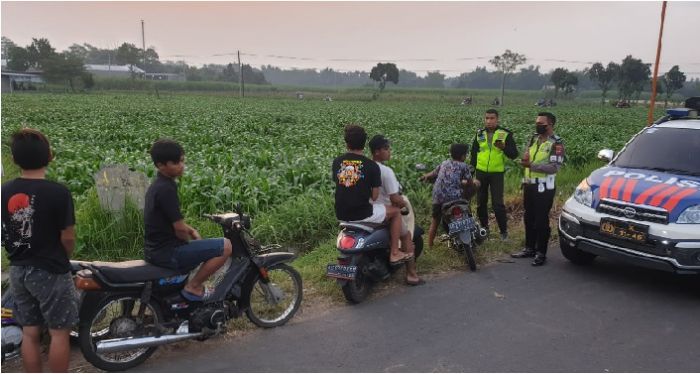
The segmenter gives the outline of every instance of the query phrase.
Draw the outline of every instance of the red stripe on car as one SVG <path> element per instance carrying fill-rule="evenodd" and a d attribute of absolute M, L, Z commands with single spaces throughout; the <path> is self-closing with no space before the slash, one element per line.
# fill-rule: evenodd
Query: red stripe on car
<path fill-rule="evenodd" d="M 622 200 L 628 202 L 632 202 L 632 193 L 634 190 L 638 181 L 633 179 L 634 180 L 629 180 L 627 184 L 625 186 L 623 196 L 622 195 Z"/>
<path fill-rule="evenodd" d="M 669 199 L 663 207 L 665 209 L 670 212 L 673 211 L 673 210 L 682 199 L 695 193 L 697 190 L 689 188 L 687 188 L 677 193 L 670 198 Z"/>
<path fill-rule="evenodd" d="M 648 197 L 654 194 L 668 185 L 658 184 L 644 191 L 639 195 L 635 201 L 636 204 L 644 204 Z"/>
<path fill-rule="evenodd" d="M 608 194 L 608 188 L 611 182 L 612 182 L 612 178 L 608 177 L 606 178 L 605 178 L 601 184 L 599 193 L 600 199 L 606 198 Z"/>
<path fill-rule="evenodd" d="M 649 205 L 656 206 L 660 206 L 661 202 L 668 196 L 674 193 L 679 190 L 679 187 L 673 186 L 672 186 L 668 188 L 655 195 L 654 196 L 651 200 L 649 204 Z"/>
<path fill-rule="evenodd" d="M 619 179 L 615 182 L 610 191 L 610 198 L 615 199 L 619 199 L 619 195 L 621 187 L 623 186 L 626 180 L 623 178 L 617 178 Z"/>

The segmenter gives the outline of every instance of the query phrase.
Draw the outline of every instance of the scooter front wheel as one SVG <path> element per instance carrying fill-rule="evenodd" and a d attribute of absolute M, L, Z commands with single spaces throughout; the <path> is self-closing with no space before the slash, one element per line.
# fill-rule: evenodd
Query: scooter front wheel
<path fill-rule="evenodd" d="M 477 269 L 477 265 L 475 256 L 474 251 L 474 246 L 473 244 L 465 245 L 467 244 L 462 244 L 462 246 L 464 250 L 465 255 L 465 259 L 470 270 L 472 271 L 476 271 Z"/>

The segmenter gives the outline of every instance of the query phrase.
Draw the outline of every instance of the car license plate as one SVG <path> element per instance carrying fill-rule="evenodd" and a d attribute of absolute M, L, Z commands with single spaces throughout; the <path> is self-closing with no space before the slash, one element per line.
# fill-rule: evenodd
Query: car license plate
<path fill-rule="evenodd" d="M 465 231 L 468 229 L 468 222 L 465 218 L 461 220 L 451 221 L 448 225 L 448 230 L 449 234 L 452 234 Z"/>
<path fill-rule="evenodd" d="M 354 280 L 356 275 L 357 267 L 356 265 L 346 265 L 332 264 L 328 264 L 327 269 L 326 276 L 333 278 L 350 280 Z"/>
<path fill-rule="evenodd" d="M 620 221 L 608 218 L 601 218 L 600 231 L 602 234 L 635 242 L 644 244 L 647 240 L 648 232 L 648 226 L 629 222 Z"/>

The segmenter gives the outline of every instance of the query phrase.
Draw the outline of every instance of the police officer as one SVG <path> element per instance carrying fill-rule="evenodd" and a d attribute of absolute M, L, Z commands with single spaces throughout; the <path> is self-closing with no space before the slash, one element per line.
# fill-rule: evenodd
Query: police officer
<path fill-rule="evenodd" d="M 482 226 L 488 230 L 488 194 L 490 189 L 493 210 L 501 233 L 501 239 L 506 240 L 508 236 L 506 211 L 504 203 L 504 177 L 506 158 L 515 159 L 518 154 L 517 147 L 510 130 L 499 127 L 499 115 L 497 110 L 490 109 L 485 112 L 485 127 L 478 131 L 473 141 L 471 153 L 471 165 L 476 169 L 475 176 L 481 186 L 478 193 L 478 203 L 477 214 Z"/>
<path fill-rule="evenodd" d="M 526 233 L 525 238 L 525 249 L 510 255 L 515 258 L 521 258 L 534 257 L 532 266 L 542 266 L 546 261 L 547 247 L 551 232 L 549 224 L 549 215 L 555 194 L 555 177 L 563 162 L 564 156 L 564 147 L 562 139 L 554 134 L 553 128 L 557 118 L 550 112 L 540 112 L 536 119 L 536 134 L 531 137 L 528 148 L 525 152 L 521 164 L 525 168 L 523 182 L 525 215 L 524 220 Z"/>

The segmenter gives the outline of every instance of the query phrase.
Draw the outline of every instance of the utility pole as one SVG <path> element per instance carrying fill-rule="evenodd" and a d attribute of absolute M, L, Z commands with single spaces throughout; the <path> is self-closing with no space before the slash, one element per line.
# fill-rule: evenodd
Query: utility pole
<path fill-rule="evenodd" d="M 145 40 L 144 21 L 145 20 L 141 20 L 142 33 L 142 37 L 143 57 L 142 55 L 143 63 L 144 67 L 145 67 L 146 61 L 146 55 Z"/>
<path fill-rule="evenodd" d="M 648 113 L 648 122 L 647 126 L 650 126 L 653 122 L 655 102 L 657 90 L 657 79 L 660 57 L 662 46 L 662 40 L 665 17 L 667 1 L 663 1 L 662 6 L 660 29 L 658 39 L 657 50 L 654 68 L 654 73 L 652 83 L 652 93 L 650 101 L 650 105 Z"/>
<path fill-rule="evenodd" d="M 244 84 L 242 70 L 242 66 L 240 58 L 240 51 L 237 51 L 238 60 L 239 72 L 239 94 L 242 99 L 244 96 Z"/>

